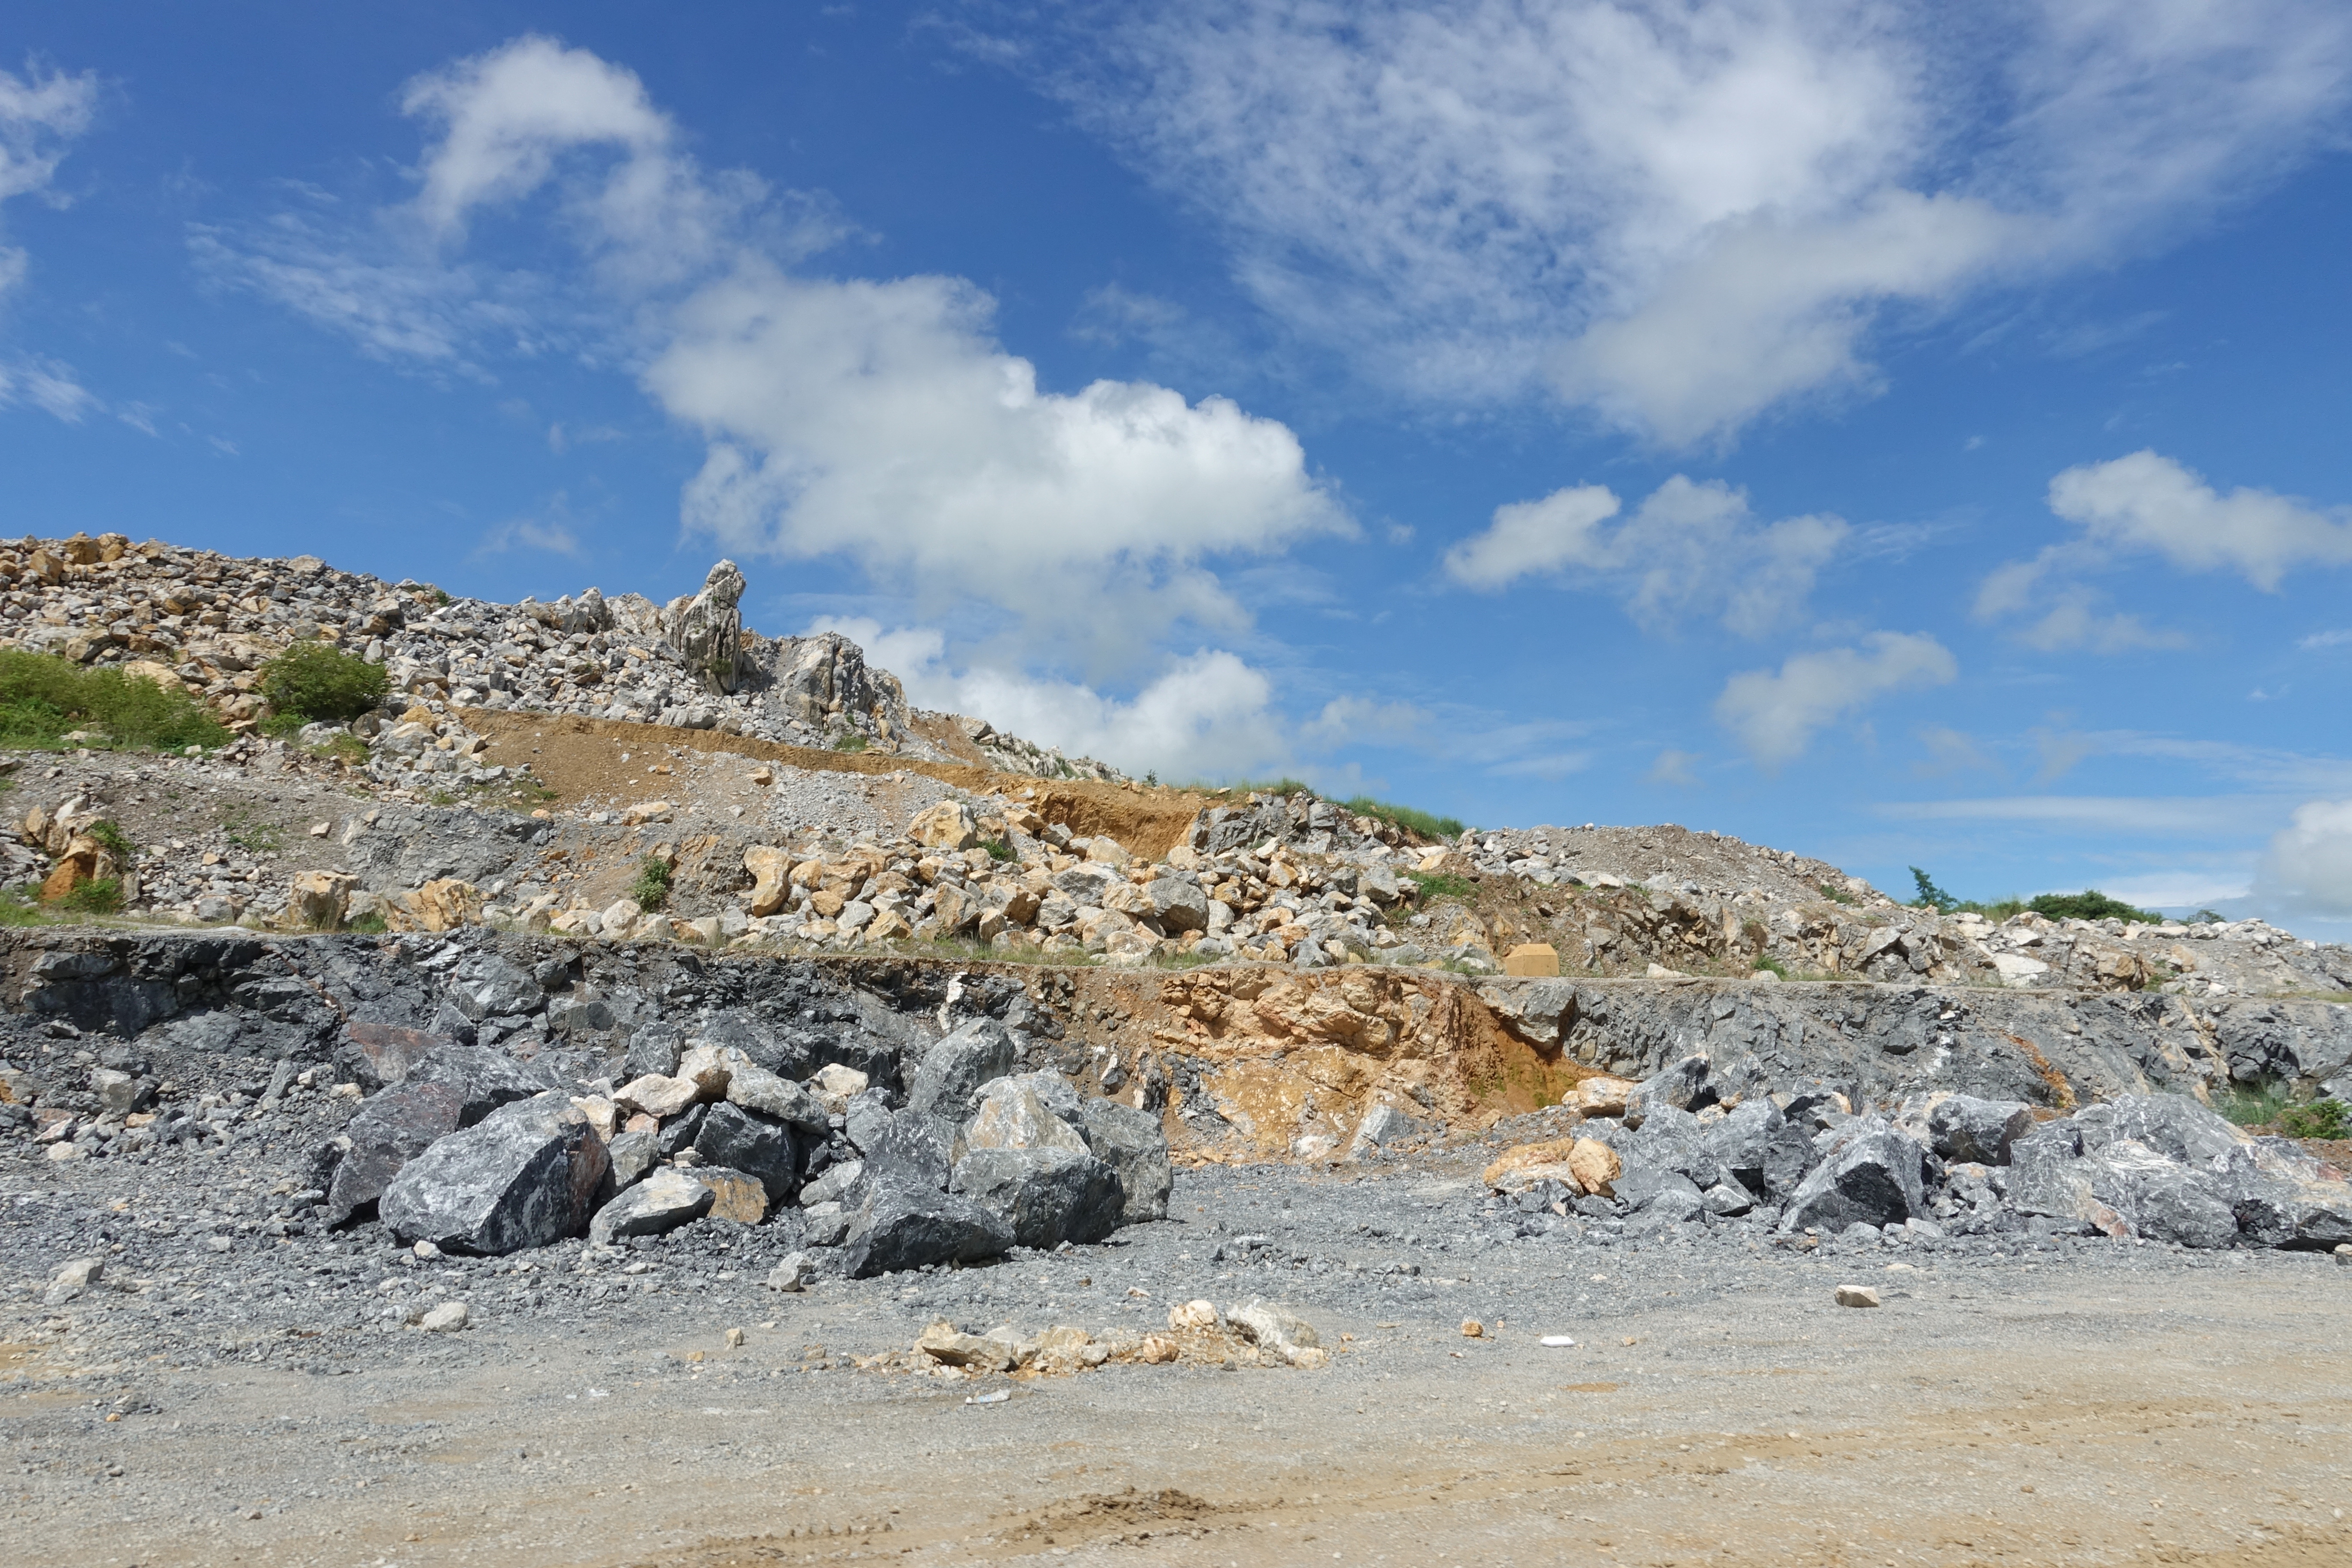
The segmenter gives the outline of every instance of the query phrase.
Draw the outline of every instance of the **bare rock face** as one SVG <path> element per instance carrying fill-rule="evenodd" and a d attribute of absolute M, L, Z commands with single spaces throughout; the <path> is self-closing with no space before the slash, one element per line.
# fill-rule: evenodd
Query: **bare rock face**
<path fill-rule="evenodd" d="M 742 624 L 739 606 L 746 586 L 746 578 L 733 561 L 723 559 L 710 569 L 702 590 L 677 613 L 670 638 L 692 675 L 699 679 L 709 694 L 731 695 L 739 687 L 741 672 Z"/>
<path fill-rule="evenodd" d="M 890 673 L 868 668 L 862 648 L 835 632 L 811 637 L 781 638 L 769 645 L 772 699 L 787 715 L 821 731 L 843 726 L 845 714 L 863 714 L 874 719 L 887 739 L 905 731 L 908 713 L 903 685 Z"/>

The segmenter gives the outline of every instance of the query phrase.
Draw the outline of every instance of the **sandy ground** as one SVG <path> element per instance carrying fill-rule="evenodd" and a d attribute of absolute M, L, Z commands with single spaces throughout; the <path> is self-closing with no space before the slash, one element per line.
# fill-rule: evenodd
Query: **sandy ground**
<path fill-rule="evenodd" d="M 1115 1367 L 1071 1379 L 952 1382 L 854 1370 L 845 1358 L 903 1344 L 937 1300 L 901 1281 L 822 1285 L 809 1293 L 661 1297 L 593 1325 L 496 1320 L 452 1339 L 388 1335 L 345 1376 L 224 1363 L 158 1387 L 154 1408 L 105 1421 L 106 1405 L 56 1384 L 0 1396 L 0 1510 L 11 1563 L 110 1564 L 732 1563 L 854 1561 L 1219 1563 L 2335 1564 L 2352 1561 L 2352 1269 L 2310 1254 L 2121 1266 L 2111 1253 L 1994 1259 L 1759 1257 L 1728 1289 L 1719 1265 L 1578 1248 L 1549 1255 L 1542 1286 L 1529 1277 L 1314 1316 L 1342 1354 L 1324 1372 Z M 1830 1292 L 1847 1278 L 1879 1287 L 1884 1309 L 1838 1310 Z M 0 1348 L 0 1373 L 28 1372 L 69 1346 Z M 1467 1310 L 1486 1311 L 1488 1338 L 1462 1337 Z M 1573 1333 L 1574 1349 L 1539 1347 L 1546 1332 Z"/>

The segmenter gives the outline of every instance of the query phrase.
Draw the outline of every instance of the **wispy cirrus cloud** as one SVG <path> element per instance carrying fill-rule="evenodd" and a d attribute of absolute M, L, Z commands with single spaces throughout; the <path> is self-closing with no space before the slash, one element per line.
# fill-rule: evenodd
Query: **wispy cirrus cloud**
<path fill-rule="evenodd" d="M 2158 245 L 2329 142 L 2352 83 L 2352 19 L 2328 0 L 2169 0 L 2158 19 L 2121 0 L 2013 0 L 1980 26 L 1958 27 L 1928 1 L 1578 0 L 1533 7 L 1512 0 L 1202 0 L 1172 7 L 997 5 L 961 13 L 999 19 L 961 35 L 978 56 L 1029 76 L 1225 233 L 1235 279 L 1286 331 L 1412 403 L 1472 405 L 1549 393 L 1672 445 L 1722 438 L 1790 399 L 1875 387 L 1868 342 L 1890 312 L 1937 310 L 1988 282 L 2047 276 Z"/>

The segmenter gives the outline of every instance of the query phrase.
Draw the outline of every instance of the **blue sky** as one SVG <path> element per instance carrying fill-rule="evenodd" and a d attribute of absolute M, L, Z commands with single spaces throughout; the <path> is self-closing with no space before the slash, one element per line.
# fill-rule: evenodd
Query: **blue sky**
<path fill-rule="evenodd" d="M 2352 12 L 2309 0 L 2013 0 L 1955 26 L 1927 4 L 996 5 L 815 6 L 119 5 L 18 9 L 0 45 L 0 529 L 121 531 L 257 555 L 300 552 L 484 596 L 690 590 L 719 552 L 744 563 L 761 630 L 846 626 L 932 704 L 1172 779 L 1294 773 L 1488 823 L 1673 820 L 1824 856 L 1901 891 L 1915 863 L 1965 897 L 2094 886 L 2161 906 L 2259 911 L 2315 935 L 2352 931 L 2352 463 L 2346 457 Z"/>

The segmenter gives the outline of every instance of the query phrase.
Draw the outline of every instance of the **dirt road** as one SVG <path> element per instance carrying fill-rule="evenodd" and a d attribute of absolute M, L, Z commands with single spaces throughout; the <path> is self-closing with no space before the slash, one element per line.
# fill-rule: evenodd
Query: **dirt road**
<path fill-rule="evenodd" d="M 8 1560 L 49 1564 L 727 1563 L 877 1561 L 1111 1563 L 2207 1563 L 2242 1568 L 2352 1562 L 2352 1269 L 2308 1254 L 2128 1270 L 2102 1257 L 1884 1263 L 1759 1259 L 1746 1288 L 1678 1289 L 1672 1265 L 1636 1269 L 1580 1251 L 1546 1289 L 1524 1289 L 1486 1339 L 1465 1340 L 1451 1308 L 1321 1324 L 1343 1353 L 1324 1372 L 1116 1367 L 1070 1379 L 952 1383 L 850 1369 L 845 1356 L 904 1344 L 927 1308 L 847 1283 L 759 1303 L 683 1301 L 625 1337 L 528 1322 L 439 1340 L 389 1338 L 378 1363 L 344 1376 L 217 1366 L 121 1419 L 40 1378 L 26 1350 L 0 1370 L 48 1390 L 0 1396 Z M 1865 1269 L 1888 1303 L 1875 1311 L 1831 1306 L 1833 1284 Z"/>

